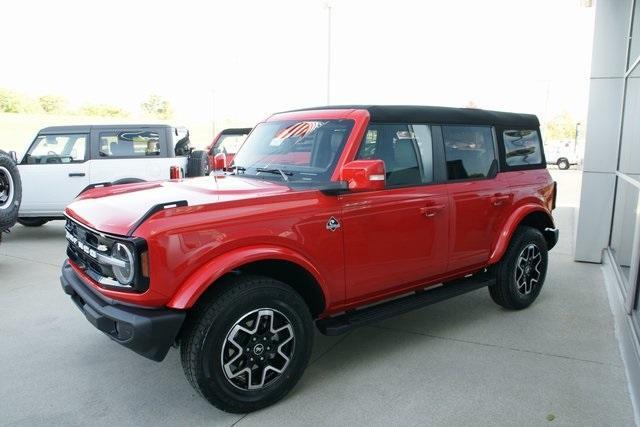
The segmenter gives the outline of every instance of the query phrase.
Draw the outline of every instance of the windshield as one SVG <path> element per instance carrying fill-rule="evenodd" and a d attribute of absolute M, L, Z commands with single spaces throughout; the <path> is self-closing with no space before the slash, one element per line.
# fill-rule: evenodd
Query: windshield
<path fill-rule="evenodd" d="M 234 173 L 270 179 L 284 180 L 291 182 L 328 182 L 353 125 L 353 120 L 311 120 L 309 121 L 278 121 L 261 123 L 252 132 L 235 157 L 231 169 Z"/>

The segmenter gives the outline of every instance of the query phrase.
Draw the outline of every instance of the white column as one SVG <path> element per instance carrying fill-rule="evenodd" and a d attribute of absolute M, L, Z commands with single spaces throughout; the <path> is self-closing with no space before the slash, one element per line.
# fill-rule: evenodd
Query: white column
<path fill-rule="evenodd" d="M 590 90 L 590 96 L 580 208 L 577 225 L 575 248 L 575 257 L 576 261 L 601 262 L 602 250 L 608 246 L 610 233 L 614 199 L 615 177 L 617 166 L 623 99 L 624 80 L 632 0 L 597 0 L 596 9 Z"/>

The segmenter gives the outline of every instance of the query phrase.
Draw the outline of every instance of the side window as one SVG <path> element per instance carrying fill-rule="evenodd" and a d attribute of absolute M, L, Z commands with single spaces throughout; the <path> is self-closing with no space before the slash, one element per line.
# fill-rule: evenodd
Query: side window
<path fill-rule="evenodd" d="M 240 147 L 247 137 L 247 135 L 223 134 L 217 142 L 215 148 L 214 146 L 213 154 L 224 153 L 229 154 L 233 154 L 237 153 Z"/>
<path fill-rule="evenodd" d="M 23 164 L 48 164 L 79 163 L 85 161 L 87 153 L 87 141 L 88 139 L 86 134 L 69 134 L 67 135 L 38 135 L 36 139 L 25 156 L 22 161 Z"/>
<path fill-rule="evenodd" d="M 506 165 L 512 167 L 538 165 L 542 165 L 541 142 L 537 130 L 505 130 L 503 133 L 503 138 L 505 153 L 505 159 Z"/>
<path fill-rule="evenodd" d="M 448 179 L 455 180 L 485 178 L 489 176 L 492 168 L 497 166 L 493 140 L 493 133 L 491 128 L 487 126 L 467 126 L 455 125 L 455 126 L 442 126 Z"/>
<path fill-rule="evenodd" d="M 117 131 L 101 132 L 99 138 L 99 155 L 101 158 L 108 157 L 160 157 L 160 137 L 157 132 L 149 131 L 144 131 L 128 130 L 119 132 Z"/>
<path fill-rule="evenodd" d="M 398 124 L 372 124 L 368 129 L 357 155 L 355 159 L 382 159 L 385 165 L 387 187 L 399 186 L 416 185 L 433 181 L 433 153 L 430 127 L 426 125 Z"/>

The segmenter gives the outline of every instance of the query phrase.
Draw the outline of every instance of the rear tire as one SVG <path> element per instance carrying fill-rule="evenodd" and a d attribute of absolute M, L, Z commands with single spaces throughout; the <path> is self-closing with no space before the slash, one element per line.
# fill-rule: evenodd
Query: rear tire
<path fill-rule="evenodd" d="M 501 260 L 493 268 L 495 273 L 496 283 L 488 289 L 494 302 L 505 308 L 515 310 L 524 309 L 533 303 L 539 294 L 546 278 L 548 259 L 547 243 L 540 231 L 534 228 L 526 226 L 521 226 L 515 231 L 508 248 Z"/>
<path fill-rule="evenodd" d="M 213 294 L 199 303 L 189 315 L 181 335 L 180 353 L 184 372 L 191 385 L 212 404 L 222 410 L 234 413 L 247 413 L 266 407 L 283 398 L 295 385 L 306 368 L 311 353 L 313 338 L 312 318 L 308 308 L 300 295 L 287 285 L 267 277 L 242 275 L 232 277 L 224 283 L 217 283 Z"/>
<path fill-rule="evenodd" d="M 204 151 L 198 150 L 192 152 L 189 156 L 187 166 L 187 177 L 196 177 L 205 176 L 209 174 L 209 165 L 208 154 Z"/>
<path fill-rule="evenodd" d="M 11 157 L 5 152 L 0 150 L 0 233 L 9 229 L 15 224 L 18 218 L 18 213 L 21 201 L 22 191 L 21 181 L 17 166 Z"/>
<path fill-rule="evenodd" d="M 570 164 L 568 160 L 563 158 L 558 160 L 557 163 L 558 168 L 562 170 L 566 170 L 570 168 Z"/>
<path fill-rule="evenodd" d="M 39 227 L 47 223 L 49 220 L 44 218 L 34 217 L 20 217 L 22 218 L 18 218 L 17 222 L 26 227 Z"/>

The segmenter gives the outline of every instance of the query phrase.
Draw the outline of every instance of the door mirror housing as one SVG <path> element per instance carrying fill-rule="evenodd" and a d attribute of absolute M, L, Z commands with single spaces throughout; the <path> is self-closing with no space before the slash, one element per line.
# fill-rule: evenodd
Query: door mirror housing
<path fill-rule="evenodd" d="M 18 162 L 17 155 L 16 151 L 9 151 L 9 153 L 8 153 L 11 159 L 17 164 Z"/>
<path fill-rule="evenodd" d="M 348 183 L 348 190 L 355 192 L 381 190 L 385 188 L 385 166 L 382 160 L 377 159 L 373 160 L 355 160 L 344 165 L 341 171 L 340 179 Z"/>
<path fill-rule="evenodd" d="M 226 168 L 227 160 L 226 155 L 223 153 L 219 153 L 214 156 L 214 170 L 223 170 Z"/>

